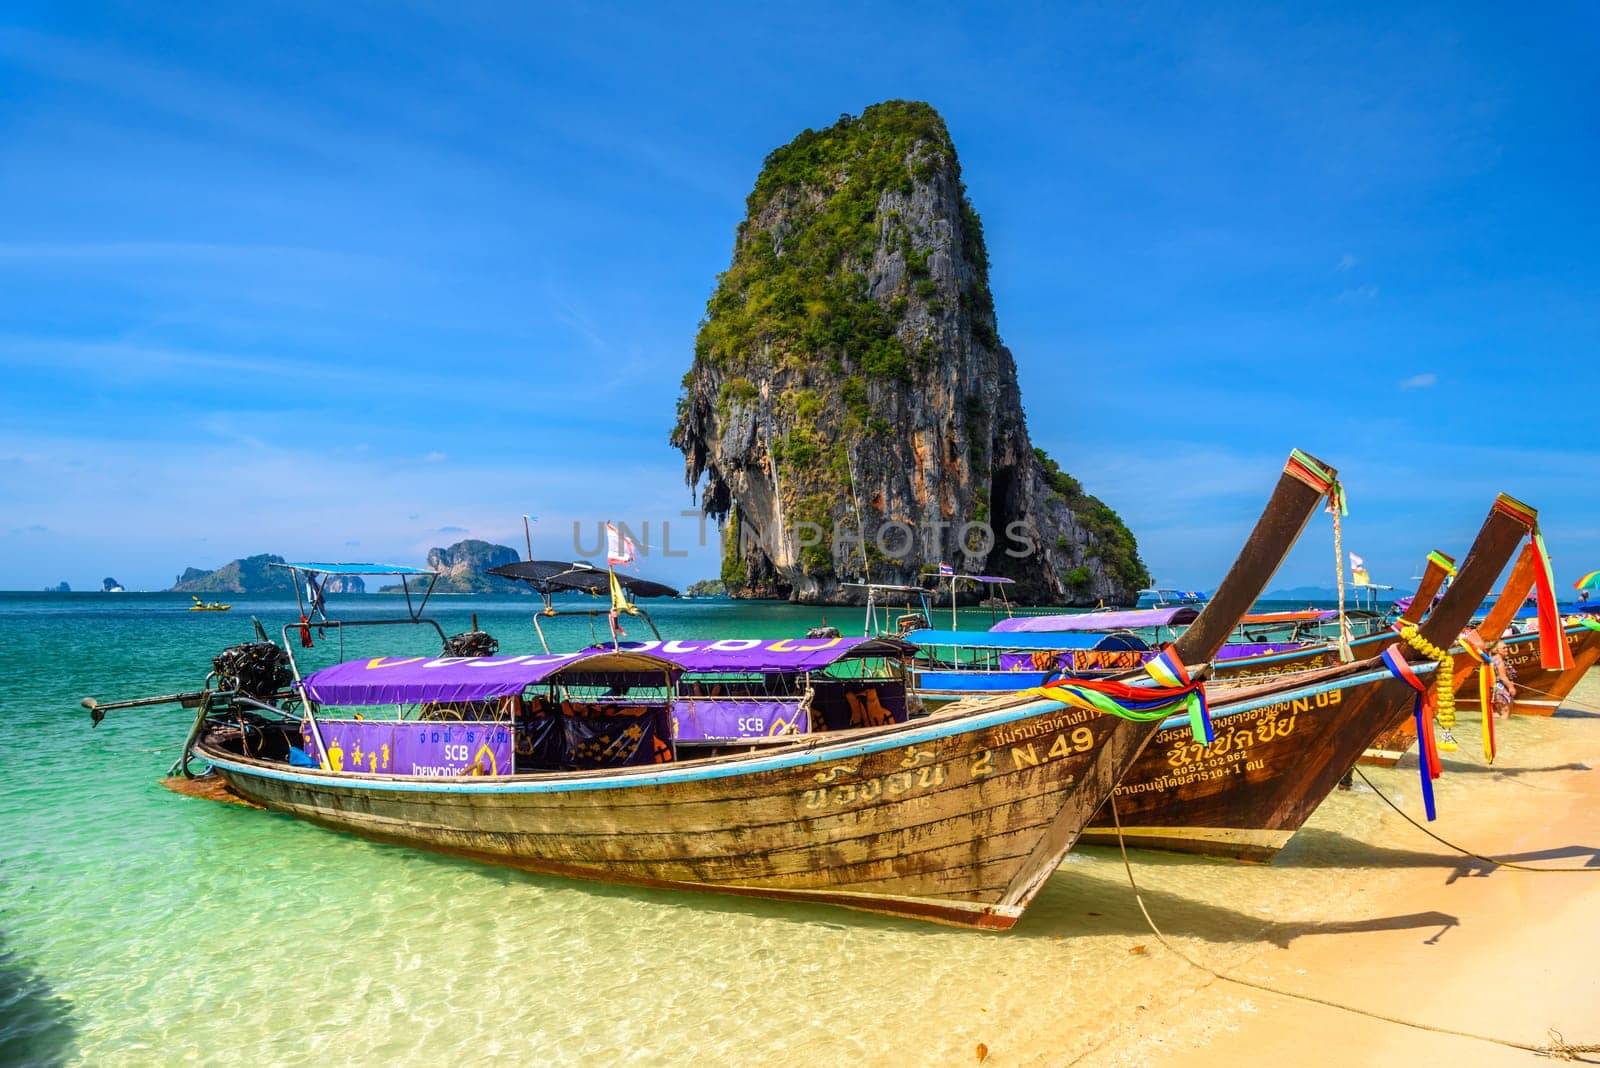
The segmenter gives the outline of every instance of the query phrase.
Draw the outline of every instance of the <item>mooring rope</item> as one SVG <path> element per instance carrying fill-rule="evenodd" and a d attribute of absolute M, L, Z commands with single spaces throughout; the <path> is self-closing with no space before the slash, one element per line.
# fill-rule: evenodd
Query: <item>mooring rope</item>
<path fill-rule="evenodd" d="M 1437 842 L 1468 857 L 1499 867 L 1531 872 L 1600 872 L 1600 867 L 1545 867 L 1526 865 L 1507 860 L 1482 855 L 1450 842 L 1416 821 L 1370 781 L 1358 765 L 1354 770 L 1366 785 L 1390 807 L 1409 823 Z"/>
<path fill-rule="evenodd" d="M 1517 683 L 1516 688 L 1518 693 L 1527 693 L 1559 701 L 1562 708 L 1570 707 L 1580 711 L 1591 713 L 1600 714 L 1600 707 L 1579 701 L 1575 701 L 1568 697 L 1557 697 L 1550 691 L 1543 690 L 1523 684 Z M 1513 696 L 1513 705 L 1516 700 Z"/>
<path fill-rule="evenodd" d="M 1551 1041 L 1543 1046 L 1508 1039 L 1419 1022 L 1335 1001 L 1315 995 L 1279 989 L 1263 982 L 1243 978 L 1215 970 L 1197 960 L 1172 943 L 1158 927 L 1145 904 L 1131 868 L 1114 795 L 1110 802 L 1121 857 L 1130 887 L 1147 925 L 1161 945 L 1187 964 L 1217 979 L 1266 993 L 1319 1005 L 1417 1030 L 1463 1038 L 1520 1050 L 1561 1060 L 1600 1063 L 1582 1058 L 1581 1054 L 1600 1053 L 1600 1044 L 1575 1044 L 1566 1042 L 1563 1035 L 1554 1029 L 1550 1029 Z"/>

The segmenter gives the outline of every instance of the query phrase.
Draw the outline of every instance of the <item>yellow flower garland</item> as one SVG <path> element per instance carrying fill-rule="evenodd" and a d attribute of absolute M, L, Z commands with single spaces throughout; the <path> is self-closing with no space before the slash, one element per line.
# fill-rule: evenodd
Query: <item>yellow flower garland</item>
<path fill-rule="evenodd" d="M 1448 650 L 1437 646 L 1421 636 L 1417 625 L 1408 623 L 1401 627 L 1400 635 L 1411 647 L 1437 664 L 1436 675 L 1434 682 L 1435 710 L 1438 723 L 1448 733 L 1455 725 L 1455 688 L 1453 674 L 1453 657 Z"/>

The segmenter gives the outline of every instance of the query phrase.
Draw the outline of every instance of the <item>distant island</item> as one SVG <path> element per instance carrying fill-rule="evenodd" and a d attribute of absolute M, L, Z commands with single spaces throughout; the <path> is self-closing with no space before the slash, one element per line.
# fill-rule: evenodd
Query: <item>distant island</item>
<path fill-rule="evenodd" d="M 62 581 L 54 586 L 49 586 L 45 587 L 43 592 L 52 593 L 71 593 L 71 586 L 66 581 Z"/>
<path fill-rule="evenodd" d="M 522 558 L 515 548 L 475 539 L 466 539 L 443 548 L 433 547 L 427 554 L 426 567 L 441 574 L 434 587 L 435 592 L 452 593 L 492 593 L 531 594 L 531 589 L 524 583 L 486 574 L 489 568 L 517 562 Z M 399 593 L 402 589 L 400 583 L 381 587 L 379 593 Z"/>
<path fill-rule="evenodd" d="M 434 592 L 531 594 L 525 583 L 485 574 L 491 568 L 522 559 L 516 548 L 468 538 L 446 547 L 430 548 L 425 565 L 439 575 Z M 190 567 L 175 579 L 172 592 L 218 594 L 293 595 L 295 591 L 291 571 L 270 565 L 286 563 L 285 558 L 276 554 L 259 554 L 233 560 L 213 570 Z M 369 592 L 360 576 L 335 575 L 327 577 L 325 591 L 331 594 Z M 400 582 L 379 587 L 378 593 L 400 593 L 402 589 Z M 117 580 L 106 578 L 104 589 L 111 591 Z M 62 582 L 58 592 L 67 592 L 67 585 Z M 417 581 L 411 580 L 411 589 L 417 589 Z"/>
<path fill-rule="evenodd" d="M 684 591 L 684 596 L 695 598 L 721 597 L 726 595 L 726 586 L 720 579 L 705 579 L 691 583 Z"/>
<path fill-rule="evenodd" d="M 102 592 L 111 593 L 117 593 L 126 592 L 124 587 L 115 577 L 107 577 L 102 580 Z"/>
<path fill-rule="evenodd" d="M 177 577 L 171 591 L 189 593 L 275 594 L 292 595 L 295 591 L 291 572 L 283 568 L 268 565 L 286 563 L 284 557 L 274 554 L 258 554 L 234 560 L 211 571 L 190 567 Z M 365 582 L 357 576 L 332 576 L 325 587 L 328 593 L 366 593 Z"/>

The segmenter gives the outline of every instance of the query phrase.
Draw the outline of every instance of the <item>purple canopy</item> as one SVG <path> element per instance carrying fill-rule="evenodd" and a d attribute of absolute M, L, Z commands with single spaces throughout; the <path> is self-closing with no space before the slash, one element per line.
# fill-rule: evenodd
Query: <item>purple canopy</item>
<path fill-rule="evenodd" d="M 551 655 L 463 658 L 451 657 L 383 657 L 333 664 L 304 678 L 307 695 L 321 705 L 356 706 L 482 701 L 520 693 L 529 686 L 571 668 L 588 675 L 609 672 L 658 673 L 675 671 L 674 664 L 656 657 L 629 652 L 591 651 Z"/>
<path fill-rule="evenodd" d="M 621 643 L 620 651 L 662 658 L 689 672 L 801 672 L 818 670 L 845 659 L 906 656 L 914 651 L 912 646 L 894 638 L 812 638 L 639 641 Z M 610 646 L 597 646 L 592 650 L 610 649 Z"/>
<path fill-rule="evenodd" d="M 1198 618 L 1199 611 L 1190 605 L 1180 607 L 1118 611 L 1101 611 L 1073 614 L 1015 617 L 1000 621 L 989 628 L 993 632 L 1022 632 L 1041 633 L 1122 630 L 1188 624 Z"/>

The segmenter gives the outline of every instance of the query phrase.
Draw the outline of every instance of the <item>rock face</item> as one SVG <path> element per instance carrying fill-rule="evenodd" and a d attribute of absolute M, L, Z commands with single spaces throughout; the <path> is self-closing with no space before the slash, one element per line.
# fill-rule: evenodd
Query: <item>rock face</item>
<path fill-rule="evenodd" d="M 941 117 L 927 104 L 891 100 L 821 131 L 808 130 L 767 157 L 737 232 L 733 261 L 709 300 L 671 441 L 684 453 L 690 488 L 705 480 L 700 507 L 723 524 L 723 573 L 730 595 L 828 603 L 859 601 L 861 592 L 840 587 L 846 581 L 913 583 L 943 562 L 962 572 L 1012 577 L 1011 599 L 1035 603 L 1131 605 L 1148 578 L 1133 537 L 1116 514 L 1031 444 L 1012 358 L 997 333 L 981 222 L 966 196 L 954 148 Z"/>
<path fill-rule="evenodd" d="M 431 548 L 427 556 L 427 567 L 442 574 L 435 587 L 436 592 L 473 593 L 528 593 L 528 587 L 524 583 L 483 574 L 488 568 L 516 562 L 521 558 L 516 549 L 475 539 L 466 539 L 445 548 Z"/>
<path fill-rule="evenodd" d="M 211 571 L 190 567 L 178 576 L 173 592 L 293 595 L 295 591 L 292 573 L 280 567 L 267 566 L 286 562 L 283 557 L 275 554 L 260 554 L 238 559 Z M 326 593 L 365 593 L 365 582 L 358 576 L 330 576 L 324 587 Z"/>
<path fill-rule="evenodd" d="M 295 588 L 288 570 L 267 566 L 273 563 L 283 564 L 285 558 L 272 554 L 259 554 L 234 560 L 214 570 L 205 570 L 192 567 L 186 568 L 172 589 L 177 592 L 196 593 L 214 593 L 293 594 Z"/>

